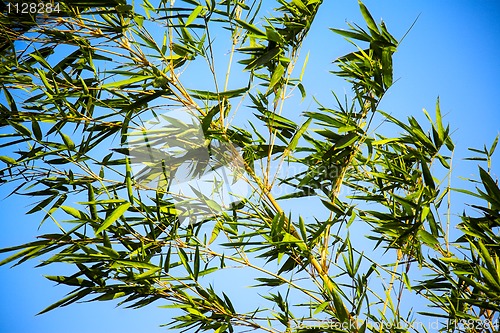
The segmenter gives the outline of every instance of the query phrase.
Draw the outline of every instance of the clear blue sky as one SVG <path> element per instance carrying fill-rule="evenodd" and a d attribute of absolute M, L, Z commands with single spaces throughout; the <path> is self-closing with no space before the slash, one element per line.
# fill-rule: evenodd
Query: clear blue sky
<path fill-rule="evenodd" d="M 422 107 L 433 112 L 437 95 L 441 97 L 441 109 L 454 132 L 453 137 L 457 147 L 454 163 L 455 171 L 454 185 L 459 187 L 458 175 L 468 177 L 478 173 L 474 163 L 462 161 L 463 157 L 469 156 L 467 147 L 481 147 L 485 143 L 489 146 L 500 129 L 500 107 L 497 98 L 499 91 L 500 65 L 498 60 L 500 28 L 500 2 L 493 0 L 441 0 L 437 1 L 367 0 L 366 4 L 378 22 L 382 17 L 396 38 L 401 38 L 420 13 L 420 18 L 403 42 L 394 57 L 396 81 L 380 108 L 402 119 L 411 114 L 424 122 Z M 0 266 L 0 333 L 14 333 L 35 332 L 39 333 L 130 332 L 156 332 L 165 331 L 157 325 L 170 321 L 169 311 L 152 306 L 139 310 L 116 309 L 113 302 L 78 304 L 35 317 L 36 313 L 62 297 L 69 289 L 54 287 L 54 283 L 44 279 L 42 275 L 57 275 L 59 267 L 32 269 L 37 263 L 33 261 L 12 269 Z M 349 86 L 327 72 L 334 69 L 331 62 L 337 57 L 351 51 L 350 45 L 329 31 L 328 27 L 345 28 L 345 21 L 362 23 L 356 0 L 325 1 L 302 52 L 312 51 L 304 81 L 309 94 L 301 109 L 312 106 L 310 96 L 315 95 L 322 103 L 331 100 L 330 90 L 335 90 L 338 94 L 349 93 Z M 32 240 L 38 226 L 38 220 L 22 215 L 27 209 L 25 198 L 11 197 L 0 202 L 0 227 L 1 233 L 0 248 Z M 8 191 L 0 187 L 0 197 L 4 198 Z M 460 201 L 454 211 L 459 213 L 463 206 Z M 500 168 L 497 164 L 494 168 L 498 176 Z"/>

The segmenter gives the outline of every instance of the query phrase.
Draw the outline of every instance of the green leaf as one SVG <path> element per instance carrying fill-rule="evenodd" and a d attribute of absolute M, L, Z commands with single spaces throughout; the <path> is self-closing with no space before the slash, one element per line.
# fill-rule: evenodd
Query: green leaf
<path fill-rule="evenodd" d="M 219 267 L 213 267 L 209 268 L 205 270 L 200 271 L 198 275 L 199 277 L 202 276 L 207 275 L 219 270 Z"/>
<path fill-rule="evenodd" d="M 294 244 L 298 246 L 300 250 L 305 251 L 307 250 L 307 247 L 305 243 L 301 240 L 289 233 L 285 233 L 284 237 L 283 235 L 282 243 L 289 243 Z"/>
<path fill-rule="evenodd" d="M 322 199 L 321 201 L 325 206 L 326 207 L 331 211 L 337 213 L 335 214 L 341 215 L 345 213 L 336 205 L 328 201 Z"/>
<path fill-rule="evenodd" d="M 135 110 L 142 107 L 145 107 L 149 102 L 154 100 L 160 97 L 168 94 L 168 90 L 157 90 L 153 92 L 155 93 L 149 94 L 145 94 L 139 98 L 129 105 L 122 108 L 122 112 L 133 110 Z"/>
<path fill-rule="evenodd" d="M 360 40 L 366 42 L 370 42 L 371 40 L 370 36 L 365 34 L 363 34 L 356 32 L 348 30 L 339 29 L 331 28 L 330 30 L 342 36 L 352 39 Z"/>
<path fill-rule="evenodd" d="M 19 122 L 17 122 L 9 121 L 9 125 L 10 125 L 18 132 L 23 135 L 27 137 L 31 137 L 31 131 L 26 127 Z"/>
<path fill-rule="evenodd" d="M 483 168 L 479 167 L 480 175 L 483 185 L 489 195 L 490 200 L 488 200 L 500 209 L 500 190 L 498 186 L 491 176 L 486 172 Z"/>
<path fill-rule="evenodd" d="M 307 95 L 306 96 L 306 91 L 302 83 L 298 83 L 297 86 L 297 87 L 301 93 L 302 102 L 304 100 Z"/>
<path fill-rule="evenodd" d="M 209 242 L 209 244 L 213 243 L 216 239 L 223 227 L 223 223 L 218 219 L 215 224 L 213 229 L 211 235 Z"/>
<path fill-rule="evenodd" d="M 445 138 L 445 131 L 443 126 L 441 113 L 440 106 L 440 101 L 438 96 L 436 103 L 436 122 L 438 135 L 441 142 L 443 142 Z"/>
<path fill-rule="evenodd" d="M 37 205 L 26 213 L 28 215 L 41 210 L 47 206 L 53 199 L 57 197 L 57 194 L 53 194 L 55 195 L 50 196 L 47 198 L 38 203 Z"/>
<path fill-rule="evenodd" d="M 189 26 L 198 16 L 200 14 L 204 7 L 200 5 L 195 8 L 189 16 L 185 24 L 185 26 Z"/>
<path fill-rule="evenodd" d="M 8 257 L 0 261 L 0 266 L 4 265 L 13 261 L 21 257 L 25 257 L 26 258 L 40 251 L 45 248 L 45 244 L 49 243 L 47 242 L 49 241 L 41 241 L 39 242 L 34 242 L 30 244 L 26 244 L 22 247 L 26 246 L 29 246 Z M 15 248 L 1 249 L 2 251 L 1 252 L 11 251 L 15 249 L 18 249 L 20 247 L 13 247 Z M 42 244 L 37 246 L 36 245 L 36 244 Z"/>
<path fill-rule="evenodd" d="M 471 262 L 466 260 L 460 259 L 453 257 L 444 257 L 440 258 L 440 260 L 446 263 L 449 263 L 462 266 L 471 266 L 472 264 Z"/>
<path fill-rule="evenodd" d="M 339 294 L 336 290 L 331 290 L 330 293 L 333 299 L 334 306 L 336 311 L 336 314 L 340 322 L 345 322 L 348 317 L 349 314 Z"/>
<path fill-rule="evenodd" d="M 279 54 L 280 54 L 281 50 L 282 49 L 275 47 L 277 48 L 273 48 L 265 53 L 261 56 L 255 59 L 248 64 L 244 69 L 245 71 L 250 70 L 256 69 L 257 68 L 268 63 Z"/>
<path fill-rule="evenodd" d="M 497 268 L 495 263 L 489 252 L 490 252 L 483 242 L 479 241 L 478 240 L 479 250 L 475 249 L 480 255 L 483 259 L 486 265 L 489 272 L 498 279 L 500 277 L 497 273 Z"/>
<path fill-rule="evenodd" d="M 299 141 L 299 140 L 306 131 L 312 120 L 312 118 L 309 118 L 299 129 L 294 135 L 285 151 L 283 155 L 285 157 L 289 155 L 291 151 L 295 150 L 296 147 Z"/>
<path fill-rule="evenodd" d="M 120 217 L 125 213 L 130 206 L 130 205 L 129 201 L 117 207 L 105 220 L 100 227 L 96 230 L 96 234 L 100 234 L 101 232 L 105 230 L 111 225 Z"/>
<path fill-rule="evenodd" d="M 38 141 L 41 141 L 43 137 L 41 129 L 38 122 L 34 119 L 32 119 L 32 130 L 35 137 Z"/>
<path fill-rule="evenodd" d="M 102 89 L 115 88 L 122 88 L 138 82 L 143 81 L 150 79 L 154 79 L 155 77 L 150 75 L 146 76 L 139 75 L 135 75 L 135 76 L 129 79 L 114 82 L 110 82 L 101 86 Z"/>
<path fill-rule="evenodd" d="M 278 64 L 272 75 L 271 79 L 269 84 L 268 91 L 271 91 L 274 87 L 281 80 L 284 73 L 285 69 L 281 64 L 282 63 L 278 63 Z"/>
<path fill-rule="evenodd" d="M 235 17 L 235 21 L 241 26 L 249 32 L 257 36 L 257 37 L 264 38 L 266 37 L 266 33 L 263 31 L 259 29 L 254 25 L 250 23 L 248 23 L 240 19 L 236 18 Z"/>
<path fill-rule="evenodd" d="M 132 171 L 130 163 L 130 159 L 128 157 L 125 159 L 126 171 L 125 178 L 125 182 L 127 189 L 127 193 L 129 201 L 130 202 L 134 202 L 133 190 L 132 183 Z"/>
<path fill-rule="evenodd" d="M 292 121 L 291 120 L 277 114 L 268 111 L 264 111 L 262 117 L 261 115 L 257 115 L 258 118 L 265 121 L 271 128 L 278 129 L 286 129 L 293 130 L 293 131 L 297 129 L 297 124 L 296 124 Z"/>
<path fill-rule="evenodd" d="M 88 287 L 92 287 L 96 285 L 92 282 L 81 278 L 77 278 L 73 276 L 69 277 L 65 276 L 46 276 L 44 277 L 50 280 L 58 283 L 73 286 Z"/>
<path fill-rule="evenodd" d="M 113 264 L 111 266 L 112 268 L 123 267 L 130 267 L 138 269 L 148 269 L 148 270 L 152 269 L 156 269 L 158 266 L 145 262 L 130 260 L 122 259 L 118 259 L 120 260 L 114 260 Z"/>
<path fill-rule="evenodd" d="M 38 315 L 48 312 L 58 307 L 60 307 L 68 305 L 77 301 L 88 295 L 92 292 L 92 288 L 85 288 L 85 289 L 77 291 L 58 301 L 54 303 L 37 314 Z"/>
<path fill-rule="evenodd" d="M 306 69 L 307 64 L 308 64 L 310 52 L 308 52 L 304 61 L 299 78 L 299 81 L 302 81 L 303 79 L 304 74 Z"/>
<path fill-rule="evenodd" d="M 220 93 L 215 92 L 200 90 L 193 90 L 189 89 L 189 91 L 193 97 L 203 100 L 218 100 L 222 98 L 231 98 L 238 97 L 242 95 L 247 91 L 248 91 L 248 87 L 243 87 L 245 88 L 241 88 L 233 90 L 229 90 L 222 92 L 218 92 Z"/>
<path fill-rule="evenodd" d="M 33 58 L 44 67 L 49 70 L 52 70 L 52 68 L 47 61 L 46 61 L 44 56 L 38 54 L 32 53 L 29 55 Z M 38 53 L 38 51 L 34 51 L 37 53 Z"/>
<path fill-rule="evenodd" d="M 409 291 L 412 291 L 412 287 L 407 273 L 406 272 L 402 272 L 402 279 L 406 287 Z"/>
<path fill-rule="evenodd" d="M 426 160 L 421 156 L 420 158 L 422 169 L 423 177 L 426 185 L 433 189 L 435 189 L 435 184 Z"/>
<path fill-rule="evenodd" d="M 236 312 L 230 299 L 224 292 L 222 292 L 224 299 L 228 308 L 233 314 L 236 313 Z"/>
<path fill-rule="evenodd" d="M 186 253 L 182 248 L 178 248 L 178 255 L 181 262 L 186 269 L 190 277 L 194 278 L 193 272 L 190 266 L 189 265 L 189 261 Z"/>
<path fill-rule="evenodd" d="M 307 239 L 307 233 L 305 224 L 303 219 L 302 216 L 299 216 L 299 228 L 301 235 L 302 239 L 305 240 Z"/>
<path fill-rule="evenodd" d="M 9 112 L 16 114 L 14 113 L 18 113 L 18 110 L 15 101 L 10 93 L 6 87 L 4 86 L 3 88 L 6 99 L 8 104 L 10 108 Z"/>
<path fill-rule="evenodd" d="M 199 274 L 200 270 L 200 260 L 201 262 L 200 256 L 199 247 L 200 246 L 196 245 L 194 257 L 193 274 L 194 280 L 197 281 L 198 279 Z"/>
<path fill-rule="evenodd" d="M 63 211 L 79 220 L 84 221 L 88 221 L 89 219 L 89 217 L 84 213 L 72 207 L 66 206 L 60 206 L 60 207 Z"/>
<path fill-rule="evenodd" d="M 307 15 L 310 15 L 311 13 L 307 7 L 302 1 L 303 0 L 292 0 L 292 3 L 296 5 L 299 10 L 303 13 Z"/>
<path fill-rule="evenodd" d="M 102 253 L 108 256 L 113 259 L 119 259 L 120 257 L 119 253 L 114 250 L 110 247 L 98 245 L 96 245 L 96 248 Z"/>
<path fill-rule="evenodd" d="M 323 311 L 330 303 L 329 301 L 326 301 L 322 303 L 316 307 L 316 309 L 313 314 L 315 314 L 315 315 Z"/>
<path fill-rule="evenodd" d="M 370 142 L 372 146 L 384 145 L 388 143 L 397 142 L 401 141 L 401 139 L 399 138 L 390 138 L 388 139 L 384 139 Z"/>
<path fill-rule="evenodd" d="M 376 23 L 365 5 L 360 1 L 358 1 L 360 8 L 362 14 L 364 19 L 367 24 L 368 27 L 372 33 L 372 36 L 375 37 L 379 35 L 380 34 Z"/>
<path fill-rule="evenodd" d="M 5 163 L 15 165 L 17 164 L 17 161 L 14 159 L 8 156 L 0 156 L 0 161 L 3 161 Z"/>
<path fill-rule="evenodd" d="M 499 140 L 499 136 L 497 136 L 494 140 L 490 148 L 488 153 L 490 157 L 491 156 L 492 156 L 495 151 L 496 148 Z"/>
<path fill-rule="evenodd" d="M 341 149 L 351 145 L 359 139 L 359 137 L 356 133 L 352 132 L 343 136 L 339 139 L 335 143 L 334 149 Z"/>
<path fill-rule="evenodd" d="M 65 144 L 68 149 L 69 150 L 73 150 L 75 148 L 75 144 L 74 143 L 69 136 L 61 132 L 60 134 Z"/>
<path fill-rule="evenodd" d="M 439 242 L 436 237 L 431 234 L 425 230 L 423 229 L 419 229 L 417 233 L 417 235 L 418 239 L 422 241 L 425 244 L 432 247 L 440 245 L 439 244 Z"/>
<path fill-rule="evenodd" d="M 488 287 L 493 289 L 497 291 L 500 291 L 500 280 L 499 282 L 498 277 L 495 273 L 495 278 L 485 267 L 479 266 L 479 268 L 482 274 L 488 285 Z"/>
<path fill-rule="evenodd" d="M 140 274 L 134 276 L 134 279 L 138 281 L 148 278 L 153 275 L 157 273 L 161 268 L 162 267 L 156 267 L 151 269 L 150 269 Z"/>
<path fill-rule="evenodd" d="M 44 71 L 38 68 L 36 68 L 37 73 L 38 73 L 41 80 L 47 90 L 46 95 L 48 92 L 48 96 L 51 97 L 55 94 L 55 93 L 47 79 L 46 74 Z"/>

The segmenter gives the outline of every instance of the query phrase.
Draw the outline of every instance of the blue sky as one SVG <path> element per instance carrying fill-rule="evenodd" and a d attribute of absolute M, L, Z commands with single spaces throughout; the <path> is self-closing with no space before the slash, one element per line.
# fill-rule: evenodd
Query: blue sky
<path fill-rule="evenodd" d="M 432 115 L 437 95 L 441 100 L 441 109 L 453 132 L 453 137 L 457 148 L 454 158 L 454 186 L 464 185 L 457 176 L 470 177 L 478 176 L 475 163 L 461 160 L 471 155 L 466 148 L 489 146 L 500 130 L 500 108 L 498 103 L 500 68 L 498 61 L 500 28 L 500 3 L 494 0 L 420 1 L 373 0 L 364 2 L 378 22 L 382 17 L 395 38 L 401 38 L 419 15 L 418 21 L 400 46 L 394 57 L 394 76 L 397 81 L 390 90 L 380 108 L 402 119 L 412 115 L 425 123 L 425 118 L 421 110 L 425 107 Z M 54 287 L 54 283 L 44 279 L 42 275 L 55 275 L 57 267 L 33 269 L 37 262 L 28 262 L 16 268 L 0 267 L 0 332 L 19 333 L 23 332 L 52 333 L 72 332 L 76 333 L 93 332 L 155 332 L 166 331 L 157 325 L 170 321 L 170 311 L 152 306 L 139 310 L 116 309 L 113 302 L 77 304 L 35 317 L 36 313 L 62 297 L 70 290 L 60 287 Z M 334 69 L 332 62 L 335 58 L 351 51 L 351 46 L 340 37 L 329 31 L 330 27 L 345 28 L 345 21 L 363 23 L 355 0 L 325 1 L 302 51 L 302 57 L 310 50 L 309 62 L 304 79 L 309 96 L 294 114 L 315 106 L 309 97 L 314 96 L 324 103 L 333 103 L 330 91 L 334 90 L 339 94 L 350 93 L 348 85 L 327 72 Z M 0 240 L 0 248 L 32 240 L 39 221 L 22 215 L 27 209 L 27 202 L 21 197 L 11 197 L 0 202 L 2 236 Z M 455 213 L 460 212 L 464 207 L 460 196 L 456 195 Z M 4 198 L 8 192 L 5 188 L 0 188 L 0 197 Z M 493 165 L 498 176 L 500 167 Z M 250 295 L 249 290 L 245 290 L 245 295 Z"/>

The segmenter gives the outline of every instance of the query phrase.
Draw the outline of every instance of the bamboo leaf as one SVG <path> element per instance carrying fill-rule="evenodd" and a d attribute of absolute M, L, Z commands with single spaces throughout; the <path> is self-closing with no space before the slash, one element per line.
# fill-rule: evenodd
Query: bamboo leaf
<path fill-rule="evenodd" d="M 79 300 L 90 294 L 93 290 L 90 288 L 85 288 L 85 289 L 77 291 L 58 301 L 54 303 L 37 314 L 38 315 L 48 312 L 58 307 L 66 306 Z"/>
<path fill-rule="evenodd" d="M 335 142 L 334 149 L 339 150 L 337 149 L 342 149 L 351 145 L 359 139 L 359 136 L 355 133 L 353 132 L 343 135 L 343 136 Z"/>
<path fill-rule="evenodd" d="M 308 52 L 304 61 L 299 78 L 299 81 L 302 81 L 303 79 L 304 74 L 306 69 L 307 64 L 308 64 L 310 52 Z"/>
<path fill-rule="evenodd" d="M 211 236 L 209 242 L 209 244 L 213 243 L 216 239 L 222 229 L 223 225 L 223 223 L 219 220 L 217 220 L 212 231 Z"/>
<path fill-rule="evenodd" d="M 49 280 L 57 282 L 61 284 L 69 285 L 70 286 L 91 287 L 95 286 L 96 285 L 92 282 L 81 278 L 72 277 L 74 276 L 69 277 L 65 276 L 45 276 L 45 278 L 49 279 Z"/>
<path fill-rule="evenodd" d="M 285 150 L 283 156 L 287 157 L 290 153 L 290 152 L 294 151 L 299 141 L 299 140 L 306 131 L 312 120 L 312 118 L 309 118 L 299 129 L 294 135 L 291 140 L 288 146 Z"/>
<path fill-rule="evenodd" d="M 371 40 L 370 36 L 365 34 L 363 34 L 356 32 L 348 30 L 339 29 L 331 28 L 330 30 L 342 36 L 352 39 L 360 40 L 366 42 L 370 42 Z"/>
<path fill-rule="evenodd" d="M 104 221 L 100 227 L 96 230 L 96 234 L 100 234 L 101 232 L 105 230 L 111 225 L 120 217 L 125 213 L 130 206 L 130 205 L 129 201 L 117 207 Z"/>
<path fill-rule="evenodd" d="M 499 140 L 499 136 L 496 136 L 490 148 L 488 153 L 490 157 L 491 156 L 492 156 L 495 151 Z"/>
<path fill-rule="evenodd" d="M 493 203 L 498 207 L 500 207 L 500 190 L 498 186 L 491 176 L 486 172 L 483 168 L 479 167 L 480 175 L 483 185 L 491 199 L 490 199 L 492 203 Z"/>
<path fill-rule="evenodd" d="M 157 266 L 146 262 L 136 261 L 132 260 L 121 259 L 117 260 L 114 260 L 113 264 L 111 266 L 112 268 L 121 267 L 129 267 L 139 269 L 155 269 L 158 267 Z"/>
<path fill-rule="evenodd" d="M 14 99 L 8 90 L 4 85 L 3 87 L 4 93 L 8 104 L 10 108 L 9 112 L 16 114 L 14 113 L 18 113 L 18 110 Z"/>
<path fill-rule="evenodd" d="M 439 242 L 436 237 L 431 234 L 425 230 L 421 229 L 419 229 L 417 233 L 417 237 L 425 244 L 429 246 L 434 247 L 439 245 Z"/>
<path fill-rule="evenodd" d="M 358 0 L 359 6 L 364 19 L 367 24 L 368 27 L 372 33 L 372 36 L 375 37 L 379 35 L 380 34 L 376 23 L 366 6 L 360 1 Z"/>
<path fill-rule="evenodd" d="M 435 189 L 435 184 L 426 160 L 421 156 L 420 160 L 421 160 L 422 171 L 424 180 L 426 185 L 433 189 Z"/>
<path fill-rule="evenodd" d="M 185 24 L 185 26 L 188 26 L 196 19 L 203 9 L 203 6 L 200 5 L 195 8 L 189 16 Z"/>
<path fill-rule="evenodd" d="M 440 101 L 438 96 L 436 103 L 436 122 L 438 135 L 441 142 L 443 142 L 445 138 L 445 131 L 443 126 L 441 113 L 440 106 Z"/>
<path fill-rule="evenodd" d="M 75 148 L 75 144 L 74 143 L 69 136 L 61 132 L 60 134 L 68 150 L 73 150 Z"/>
<path fill-rule="evenodd" d="M 189 261 L 186 253 L 182 248 L 178 248 L 178 255 L 181 262 L 187 271 L 190 277 L 194 278 L 193 272 L 189 264 Z"/>
<path fill-rule="evenodd" d="M 345 322 L 348 317 L 348 313 L 346 308 L 339 294 L 336 290 L 332 290 L 331 289 L 330 294 L 332 296 L 334 305 L 336 312 L 336 314 L 340 322 Z"/>
<path fill-rule="evenodd" d="M 249 63 L 244 69 L 245 71 L 249 70 L 247 71 L 253 70 L 268 63 L 277 56 L 281 53 L 281 49 L 276 47 L 275 47 L 265 53 L 259 57 L 258 57 Z"/>
<path fill-rule="evenodd" d="M 254 25 L 250 23 L 248 23 L 240 19 L 236 18 L 235 17 L 235 21 L 242 27 L 252 34 L 256 35 L 257 37 L 264 38 L 266 37 L 266 33 L 263 31 L 259 29 Z"/>
<path fill-rule="evenodd" d="M 203 100 L 218 100 L 222 98 L 228 98 L 228 99 L 241 96 L 242 95 L 247 91 L 248 91 L 248 87 L 243 87 L 245 88 L 241 88 L 233 90 L 228 90 L 223 92 L 219 92 L 219 93 L 201 90 L 193 90 L 189 89 L 189 90 L 193 97 Z"/>
<path fill-rule="evenodd" d="M 314 314 L 317 314 L 323 312 L 324 309 L 328 306 L 329 306 L 330 302 L 326 301 L 317 306 L 315 312 L 314 310 Z"/>
<path fill-rule="evenodd" d="M 28 257 L 28 255 L 41 251 L 46 246 L 44 245 L 48 243 L 48 241 L 39 241 L 41 242 L 36 242 L 29 244 L 24 244 L 29 247 L 24 248 L 16 253 L 0 261 L 0 266 L 4 265 L 13 261 L 23 256 Z M 19 247 L 13 247 L 15 248 L 2 249 L 2 252 L 11 251 L 18 248 Z M 39 244 L 41 245 L 36 245 Z"/>
<path fill-rule="evenodd" d="M 63 211 L 79 220 L 84 221 L 88 221 L 89 219 L 88 215 L 72 207 L 66 206 L 60 206 L 60 207 Z"/>
<path fill-rule="evenodd" d="M 200 261 L 201 261 L 200 257 L 199 246 L 197 245 L 195 249 L 194 257 L 193 274 L 194 280 L 197 281 L 198 279 L 199 274 L 200 270 Z"/>
<path fill-rule="evenodd" d="M 281 80 L 284 73 L 285 69 L 281 64 L 279 62 L 271 77 L 271 79 L 269 83 L 268 91 L 271 91 L 279 82 Z"/>
<path fill-rule="evenodd" d="M 102 89 L 117 88 L 122 88 L 126 86 L 129 86 L 133 84 L 141 81 L 145 81 L 149 79 L 154 79 L 154 76 L 148 75 L 149 76 L 137 75 L 129 79 L 114 82 L 110 82 L 101 86 Z"/>
<path fill-rule="evenodd" d="M 388 139 L 384 139 L 370 142 L 372 146 L 384 145 L 388 143 L 397 142 L 401 141 L 401 139 L 399 138 L 390 138 Z"/>
<path fill-rule="evenodd" d="M 409 279 L 408 274 L 405 272 L 403 272 L 402 275 L 402 279 L 406 287 L 409 291 L 412 291 L 412 288 L 411 283 Z"/>
<path fill-rule="evenodd" d="M 32 120 L 32 130 L 35 137 L 38 141 L 41 141 L 43 137 L 41 129 L 39 124 L 37 120 L 33 119 Z"/>
<path fill-rule="evenodd" d="M 18 162 L 14 159 L 8 156 L 0 156 L 0 161 L 1 161 L 8 164 L 16 165 L 17 163 Z"/>

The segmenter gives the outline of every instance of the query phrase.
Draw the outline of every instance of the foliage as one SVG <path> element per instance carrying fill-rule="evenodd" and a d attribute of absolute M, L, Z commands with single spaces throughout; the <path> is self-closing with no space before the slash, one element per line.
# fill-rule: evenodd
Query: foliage
<path fill-rule="evenodd" d="M 334 94 L 335 104 L 304 112 L 301 124 L 286 112 L 285 103 L 293 103 L 292 91 L 307 97 L 302 78 L 306 66 L 297 73 L 298 54 L 323 1 L 317 0 L 279 0 L 270 15 L 261 1 L 144 1 L 140 4 L 80 1 L 61 2 L 61 12 L 40 16 L 27 15 L 22 22 L 13 22 L 11 15 L 1 14 L 2 45 L 0 80 L 4 98 L 0 106 L 2 185 L 14 184 L 13 193 L 38 200 L 26 214 L 41 214 L 41 223 L 51 220 L 59 231 L 41 235 L 32 242 L 0 250 L 4 253 L 13 252 L 0 265 L 38 259 L 41 267 L 61 262 L 73 266 L 74 274 L 47 276 L 50 280 L 75 288 L 68 296 L 45 309 L 41 313 L 85 299 L 95 301 L 120 299 L 122 304 L 136 309 L 158 301 L 175 313 L 169 328 L 220 332 L 251 329 L 273 332 L 393 332 L 422 331 L 422 315 L 440 319 L 440 331 L 492 332 L 500 309 L 500 239 L 496 228 L 500 226 L 500 189 L 490 173 L 490 161 L 496 145 L 476 151 L 489 166 L 481 169 L 476 191 L 457 190 L 482 202 L 471 206 L 478 214 L 462 213 L 457 241 L 450 241 L 451 216 L 442 201 L 449 200 L 451 161 L 454 146 L 437 101 L 434 118 L 426 112 L 430 124 L 422 125 L 412 116 L 403 122 L 377 108 L 393 81 L 392 56 L 399 44 L 383 22 L 377 24 L 363 4 L 358 3 L 367 28 L 352 23 L 347 30 L 331 29 L 354 45 L 355 51 L 337 59 L 338 70 L 334 72 L 352 84 L 353 98 L 344 102 Z M 215 170 L 237 159 L 242 171 L 236 176 L 247 184 L 250 193 L 225 206 L 213 199 L 217 191 L 200 193 L 179 203 L 169 187 L 188 161 L 190 175 L 201 176 L 218 153 Z M 208 150 L 206 158 L 186 154 L 143 162 L 145 151 L 133 145 L 138 132 L 161 146 L 168 136 L 169 149 L 187 151 Z M 237 301 L 238 295 L 212 281 L 223 281 L 233 275 L 254 278 L 256 303 Z M 203 143 L 195 144 L 190 124 L 160 114 L 174 108 L 192 115 L 202 130 Z M 373 132 L 373 119 L 378 117 L 399 129 L 401 135 L 392 138 Z M 401 304 L 404 297 L 431 305 L 431 311 L 417 313 Z M 177 125 L 170 132 L 154 131 L 146 120 L 167 120 Z M 184 220 L 191 214 L 181 207 L 204 209 L 203 219 Z M 220 48 L 229 45 L 226 70 L 221 72 Z M 366 234 L 375 251 L 368 255 L 360 238 Z M 287 191 L 276 197 L 276 189 Z"/>

